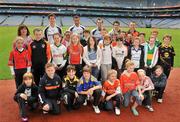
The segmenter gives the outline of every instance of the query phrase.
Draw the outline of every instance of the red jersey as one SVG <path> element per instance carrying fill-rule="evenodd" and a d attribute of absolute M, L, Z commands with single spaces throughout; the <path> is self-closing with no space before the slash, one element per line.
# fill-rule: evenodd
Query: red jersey
<path fill-rule="evenodd" d="M 14 50 L 10 52 L 9 61 L 8 62 L 8 66 L 14 66 L 14 69 L 20 69 L 29 67 L 33 64 L 31 64 L 31 59 L 29 54 L 27 50 L 25 50 L 25 49 L 21 52 L 16 49 L 14 49 Z"/>
<path fill-rule="evenodd" d="M 105 81 L 103 85 L 103 90 L 106 94 L 110 95 L 115 93 L 117 88 L 120 87 L 120 82 L 117 78 L 112 84 L 110 81 Z"/>
<path fill-rule="evenodd" d="M 129 75 L 131 76 L 127 76 L 124 72 L 120 77 L 120 81 L 122 92 L 125 93 L 129 91 L 134 90 L 136 89 L 137 85 L 141 84 L 140 83 L 137 73 L 133 72 Z"/>
<path fill-rule="evenodd" d="M 80 45 L 72 45 L 68 46 L 69 59 L 69 63 L 72 64 L 81 64 L 81 57 L 83 53 L 83 47 Z"/>

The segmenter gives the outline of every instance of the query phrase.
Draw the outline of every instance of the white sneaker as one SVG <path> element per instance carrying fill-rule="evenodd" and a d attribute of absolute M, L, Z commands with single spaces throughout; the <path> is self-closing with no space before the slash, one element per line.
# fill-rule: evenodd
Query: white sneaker
<path fill-rule="evenodd" d="M 100 108 L 99 110 L 98 106 L 94 106 L 93 104 L 93 106 L 95 113 L 99 114 L 100 112 Z"/>
<path fill-rule="evenodd" d="M 157 101 L 158 103 L 162 103 L 164 101 L 162 99 L 158 99 Z"/>
<path fill-rule="evenodd" d="M 83 106 L 87 106 L 87 100 L 85 100 L 85 103 L 84 101 Z"/>
<path fill-rule="evenodd" d="M 115 113 L 116 115 L 120 115 L 120 109 L 117 107 L 115 107 Z"/>
<path fill-rule="evenodd" d="M 64 98 L 64 105 L 65 103 L 67 106 L 68 102 L 67 98 L 68 100 L 67 95 L 64 95 L 63 100 Z"/>

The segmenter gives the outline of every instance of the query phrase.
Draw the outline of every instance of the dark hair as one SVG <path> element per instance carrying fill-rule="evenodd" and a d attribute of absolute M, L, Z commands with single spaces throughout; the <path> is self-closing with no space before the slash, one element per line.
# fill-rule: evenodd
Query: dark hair
<path fill-rule="evenodd" d="M 89 33 L 90 35 L 90 30 L 85 29 L 83 32 L 84 33 Z"/>
<path fill-rule="evenodd" d="M 169 38 L 171 42 L 172 38 L 172 36 L 167 34 L 163 36 L 163 41 L 165 38 Z"/>
<path fill-rule="evenodd" d="M 48 15 L 48 19 L 50 19 L 50 17 L 52 17 L 56 18 L 56 15 L 53 13 L 52 13 Z"/>
<path fill-rule="evenodd" d="M 52 63 L 48 63 L 45 65 L 45 69 L 49 69 L 47 68 L 51 67 L 55 68 L 55 65 Z"/>
<path fill-rule="evenodd" d="M 17 32 L 18 36 L 21 36 L 21 30 L 25 28 L 27 31 L 26 37 L 27 36 L 31 35 L 30 34 L 30 32 L 27 26 L 23 24 L 21 24 L 20 26 L 19 24 L 18 30 L 18 34 Z"/>
<path fill-rule="evenodd" d="M 142 32 L 138 34 L 140 35 L 138 36 L 143 35 L 145 37 L 146 34 Z"/>
<path fill-rule="evenodd" d="M 123 39 L 124 38 L 120 37 L 115 40 L 117 41 L 122 41 L 123 43 Z"/>
<path fill-rule="evenodd" d="M 113 25 L 116 24 L 120 25 L 120 22 L 119 21 L 115 21 L 114 20 Z"/>
<path fill-rule="evenodd" d="M 96 24 L 98 21 L 102 21 L 103 24 L 103 19 L 99 17 L 98 19 L 97 17 Z"/>
<path fill-rule="evenodd" d="M 87 46 L 89 53 L 91 51 L 90 44 L 90 39 L 93 39 L 94 41 L 94 50 L 96 53 L 97 49 L 97 42 L 95 37 L 89 37 L 87 42 Z"/>
<path fill-rule="evenodd" d="M 156 69 L 161 69 L 163 73 L 164 70 L 162 66 L 160 65 L 156 65 L 154 71 L 158 70 Z"/>

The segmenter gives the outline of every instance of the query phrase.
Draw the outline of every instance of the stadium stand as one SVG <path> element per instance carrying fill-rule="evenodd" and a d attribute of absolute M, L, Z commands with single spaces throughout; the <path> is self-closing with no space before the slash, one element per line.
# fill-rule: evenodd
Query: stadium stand
<path fill-rule="evenodd" d="M 11 25 L 18 25 L 23 23 L 27 25 L 42 26 L 46 26 L 48 23 L 47 15 L 50 13 L 55 13 L 57 16 L 57 24 L 60 26 L 68 26 L 72 25 L 72 16 L 78 13 L 81 17 L 81 24 L 88 26 L 95 26 L 95 21 L 97 17 L 104 17 L 104 26 L 111 26 L 114 20 L 119 20 L 122 27 L 127 27 L 130 21 L 135 21 L 139 27 L 148 27 L 171 28 L 180 28 L 180 24 L 178 23 L 180 20 L 180 0 L 157 0 L 159 1 L 151 0 L 134 0 L 132 3 L 132 0 L 110 0 L 112 1 L 106 0 L 99 1 L 93 0 L 86 0 L 82 2 L 82 0 L 0 0 L 0 26 Z"/>

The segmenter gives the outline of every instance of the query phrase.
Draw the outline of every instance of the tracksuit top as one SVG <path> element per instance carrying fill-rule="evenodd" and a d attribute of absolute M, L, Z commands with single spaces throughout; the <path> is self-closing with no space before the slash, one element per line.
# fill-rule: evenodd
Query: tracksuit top
<path fill-rule="evenodd" d="M 90 79 L 89 79 L 87 82 L 83 76 L 81 77 L 79 82 L 77 86 L 77 92 L 87 91 L 89 89 L 95 86 L 101 85 L 101 84 L 95 77 L 91 75 Z"/>
<path fill-rule="evenodd" d="M 16 69 L 23 69 L 31 66 L 32 65 L 31 60 L 29 53 L 26 49 L 22 49 L 24 50 L 21 52 L 17 50 L 19 49 L 16 48 L 14 49 L 12 49 L 14 50 L 10 52 L 9 61 L 8 62 L 8 66 L 13 66 L 15 70 Z"/>
<path fill-rule="evenodd" d="M 51 59 L 51 54 L 50 45 L 42 39 L 38 41 L 35 40 L 29 45 L 28 50 L 30 54 L 32 62 L 32 67 L 34 67 L 38 65 L 45 65 L 48 61 L 49 60 Z"/>
<path fill-rule="evenodd" d="M 166 46 L 162 44 L 159 48 L 159 59 L 158 63 L 162 66 L 164 66 L 173 67 L 174 63 L 174 59 L 175 53 L 173 46 L 170 45 L 166 47 Z"/>
<path fill-rule="evenodd" d="M 33 85 L 29 87 L 25 85 L 27 84 L 23 83 L 18 87 L 18 88 L 15 94 L 14 99 L 17 100 L 18 98 L 19 96 L 20 98 L 20 94 L 23 93 L 27 95 L 27 101 L 38 101 L 38 88 L 35 84 L 31 84 Z"/>
<path fill-rule="evenodd" d="M 46 99 L 56 99 L 56 100 L 60 98 L 61 94 L 62 86 L 62 82 L 60 77 L 56 74 L 55 73 L 53 79 L 49 78 L 47 74 L 45 73 L 41 80 L 40 79 L 39 88 L 39 94 L 40 102 L 43 103 L 41 104 L 46 103 Z"/>
<path fill-rule="evenodd" d="M 153 73 L 150 77 L 155 87 L 165 87 L 167 82 L 167 78 L 165 74 L 163 73 L 158 77 L 154 74 Z"/>
<path fill-rule="evenodd" d="M 69 30 L 70 31 L 74 34 L 79 34 L 81 37 L 83 34 L 83 30 L 84 32 L 85 27 L 81 25 L 80 24 L 78 28 L 76 25 L 74 25 L 70 27 Z"/>
<path fill-rule="evenodd" d="M 75 94 L 77 85 L 79 82 L 79 80 L 76 76 L 72 79 L 70 79 L 68 75 L 64 77 L 63 84 L 63 90 L 66 92 L 68 92 L 72 94 Z"/>

